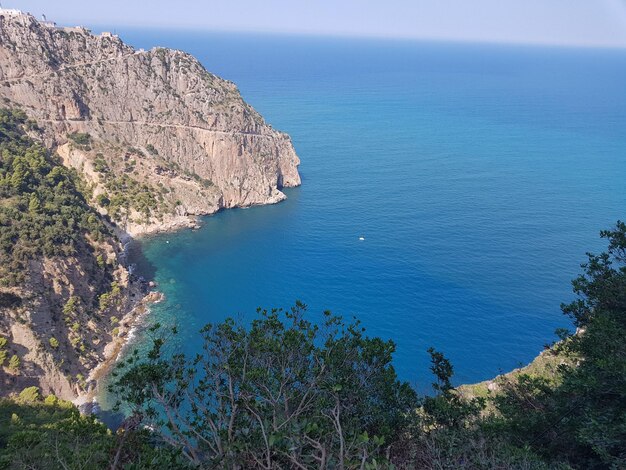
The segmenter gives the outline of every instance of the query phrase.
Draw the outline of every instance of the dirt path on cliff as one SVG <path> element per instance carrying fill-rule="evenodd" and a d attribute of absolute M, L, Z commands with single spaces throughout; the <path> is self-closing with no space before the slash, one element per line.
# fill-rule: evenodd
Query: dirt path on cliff
<path fill-rule="evenodd" d="M 212 133 L 220 135 L 238 135 L 267 138 L 272 138 L 275 136 L 268 134 L 263 134 L 251 132 L 235 131 L 225 131 L 213 129 L 209 129 L 198 126 L 185 125 L 181 124 L 175 124 L 157 123 L 142 121 L 120 121 L 100 119 L 95 121 L 101 124 L 126 125 L 150 126 L 157 127 L 176 128 L 188 130 L 195 130 Z M 95 120 L 78 120 L 56 119 L 37 119 L 38 122 L 60 123 L 71 122 L 92 122 Z"/>

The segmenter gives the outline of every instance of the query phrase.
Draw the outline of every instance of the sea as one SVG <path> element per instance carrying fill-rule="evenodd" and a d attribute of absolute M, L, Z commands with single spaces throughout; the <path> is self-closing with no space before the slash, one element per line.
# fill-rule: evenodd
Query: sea
<path fill-rule="evenodd" d="M 324 310 L 360 321 L 368 334 L 395 341 L 394 365 L 400 379 L 410 382 L 420 393 L 429 393 L 432 377 L 427 349 L 434 346 L 453 362 L 456 384 L 479 382 L 528 363 L 555 338 L 556 328 L 573 328 L 570 320 L 561 313 L 560 304 L 573 299 L 571 280 L 580 273 L 588 251 L 599 252 L 607 246 L 598 233 L 626 217 L 626 50 L 455 43 L 400 40 L 137 29 L 117 30 L 123 39 L 139 48 L 159 46 L 182 49 L 196 56 L 208 70 L 237 84 L 243 96 L 274 127 L 290 134 L 301 161 L 302 187 L 284 190 L 289 199 L 276 205 L 229 210 L 202 219 L 202 228 L 142 238 L 131 253 L 138 272 L 157 283 L 166 300 L 153 306 L 144 322 L 179 326 L 175 348 L 192 355 L 200 351 L 199 328 L 232 317 L 246 324 L 257 317 L 256 308 L 291 307 L 297 299 L 307 304 L 310 320 L 319 321 Z M 141 327 L 131 339 L 129 350 L 149 346 L 151 339 Z"/>

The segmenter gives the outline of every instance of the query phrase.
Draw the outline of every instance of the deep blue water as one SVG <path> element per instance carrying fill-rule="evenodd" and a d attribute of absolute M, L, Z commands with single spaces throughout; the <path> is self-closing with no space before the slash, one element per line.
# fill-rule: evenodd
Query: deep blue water
<path fill-rule="evenodd" d="M 122 37 L 138 47 L 167 46 L 191 51 L 211 71 L 238 84 L 243 95 L 275 127 L 290 133 L 301 160 L 302 187 L 287 191 L 289 200 L 279 205 L 227 211 L 205 219 L 203 229 L 155 237 L 141 242 L 145 258 L 139 268 L 152 273 L 168 300 L 154 307 L 151 320 L 177 321 L 181 329 L 181 347 L 192 354 L 199 346 L 195 333 L 202 325 L 235 315 L 248 322 L 257 307 L 289 307 L 297 298 L 307 303 L 314 318 L 325 308 L 346 316 L 356 315 L 371 334 L 393 339 L 397 344 L 395 364 L 400 376 L 424 391 L 431 382 L 426 349 L 432 345 L 449 355 L 455 366 L 457 383 L 480 381 L 530 361 L 554 335 L 555 328 L 569 326 L 558 305 L 572 298 L 570 281 L 578 272 L 586 251 L 604 248 L 597 233 L 626 215 L 626 51 L 450 44 L 212 33 L 130 30 L 121 32 Z"/>

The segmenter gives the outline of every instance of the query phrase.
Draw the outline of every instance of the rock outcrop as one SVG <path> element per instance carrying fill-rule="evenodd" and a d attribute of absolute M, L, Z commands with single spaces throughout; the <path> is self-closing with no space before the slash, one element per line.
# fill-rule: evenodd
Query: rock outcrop
<path fill-rule="evenodd" d="M 299 185 L 298 159 L 289 137 L 268 125 L 258 113 L 243 100 L 235 85 L 208 72 L 195 58 L 181 51 L 158 48 L 147 51 L 133 49 L 111 34 L 94 35 L 84 28 L 59 28 L 44 24 L 27 14 L 0 14 L 0 99 L 6 107 L 20 107 L 43 128 L 46 142 L 50 146 L 72 146 L 64 151 L 66 164 L 75 165 L 95 187 L 95 194 L 106 193 L 106 175 L 91 171 L 98 153 L 113 175 L 125 174 L 140 185 L 165 187 L 151 212 L 130 206 L 113 218 L 120 227 L 132 235 L 178 224 L 189 216 L 209 214 L 223 208 L 278 202 L 285 198 L 280 188 Z M 67 136 L 89 135 L 88 145 L 78 145 Z"/>
<path fill-rule="evenodd" d="M 124 237 L 194 225 L 196 216 L 214 213 L 223 208 L 280 202 L 285 198 L 281 188 L 299 185 L 298 159 L 289 137 L 268 125 L 258 113 L 243 100 L 235 85 L 206 71 L 196 59 L 180 51 L 157 48 L 150 51 L 135 50 L 111 34 L 94 35 L 84 28 L 59 28 L 17 11 L 0 9 L 0 108 L 22 109 L 28 118 L 4 112 L 20 122 L 12 138 L 27 146 L 42 143 L 48 150 L 46 159 L 78 170 L 75 186 L 80 189 L 84 217 L 89 224 L 109 227 L 96 238 L 82 228 L 76 246 L 69 244 L 67 254 L 46 255 L 40 248 L 36 230 L 29 232 L 32 255 L 18 253 L 18 236 L 8 235 L 15 225 L 8 210 L 28 211 L 34 219 L 49 210 L 39 200 L 36 189 L 3 190 L 0 184 L 0 208 L 6 205 L 0 224 L 5 231 L 2 259 L 28 258 L 17 278 L 6 268 L 0 272 L 0 396 L 32 385 L 69 400 L 93 388 L 98 369 L 114 360 L 136 317 L 145 311 L 145 303 L 154 300 L 155 292 L 142 300 L 149 287 L 144 280 L 131 275 L 122 254 Z M 9 153 L 0 162 L 18 178 L 27 179 Z M 66 212 L 58 208 L 57 219 Z"/>

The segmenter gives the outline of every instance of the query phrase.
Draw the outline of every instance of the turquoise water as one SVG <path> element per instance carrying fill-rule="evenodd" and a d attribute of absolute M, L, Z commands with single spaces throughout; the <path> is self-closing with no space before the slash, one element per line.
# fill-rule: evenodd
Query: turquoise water
<path fill-rule="evenodd" d="M 234 315 L 248 322 L 257 307 L 290 306 L 297 298 L 308 304 L 313 317 L 326 308 L 346 316 L 356 315 L 371 334 L 396 340 L 395 364 L 400 376 L 424 391 L 430 382 L 426 349 L 431 345 L 445 352 L 455 365 L 457 383 L 483 380 L 531 360 L 554 335 L 555 328 L 569 325 L 558 306 L 572 297 L 570 281 L 578 272 L 586 251 L 603 249 L 597 233 L 626 215 L 626 51 L 495 46 L 132 30 L 120 34 L 137 47 L 166 46 L 187 50 L 197 56 L 209 70 L 237 83 L 243 95 L 274 126 L 289 133 L 302 160 L 303 187 L 286 191 L 289 199 L 279 205 L 227 211 L 205 219 L 203 229 L 149 238 L 141 242 L 145 259 L 137 259 L 141 272 L 153 276 L 168 299 L 155 307 L 149 320 L 177 321 L 181 330 L 180 347 L 191 353 L 198 349 L 196 332 L 202 325 Z"/>

